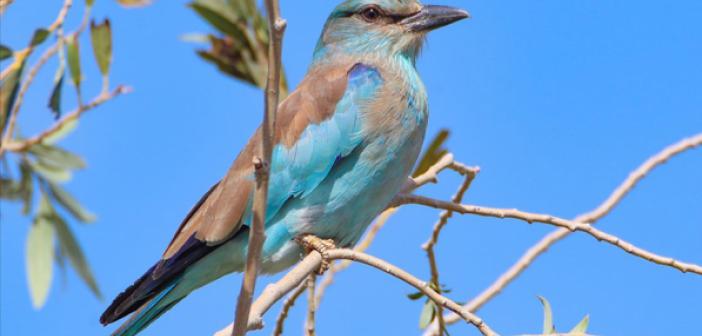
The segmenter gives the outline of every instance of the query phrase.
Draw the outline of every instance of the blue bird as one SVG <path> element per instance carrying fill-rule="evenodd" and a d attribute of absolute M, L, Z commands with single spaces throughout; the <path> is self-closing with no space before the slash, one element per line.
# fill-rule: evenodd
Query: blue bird
<path fill-rule="evenodd" d="M 425 134 L 428 117 L 427 93 L 414 66 L 427 32 L 468 17 L 468 12 L 450 7 L 423 5 L 416 0 L 346 0 L 333 10 L 318 41 L 308 73 L 295 91 L 279 105 L 275 134 L 265 228 L 267 237 L 262 250 L 262 273 L 276 273 L 294 265 L 303 251 L 294 238 L 307 234 L 333 240 L 337 246 L 348 247 L 356 243 L 371 221 L 384 209 L 403 186 L 419 154 Z M 119 295 L 101 316 L 100 322 L 106 325 L 133 314 L 113 335 L 135 335 L 193 291 L 229 273 L 243 271 L 247 252 L 248 230 L 252 220 L 252 196 L 255 186 L 252 161 L 259 148 L 261 133 L 260 128 L 240 153 L 223 179 L 212 187 L 186 216 L 160 260 L 132 285 Z"/>

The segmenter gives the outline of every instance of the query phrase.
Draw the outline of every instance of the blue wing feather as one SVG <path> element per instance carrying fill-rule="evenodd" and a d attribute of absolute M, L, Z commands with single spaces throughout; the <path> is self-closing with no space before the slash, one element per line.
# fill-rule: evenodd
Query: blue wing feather
<path fill-rule="evenodd" d="M 383 83 L 380 73 L 374 68 L 361 64 L 357 64 L 349 71 L 346 91 L 338 103 L 332 117 L 318 124 L 309 124 L 296 143 L 289 148 L 281 144 L 275 146 L 273 153 L 267 213 L 267 219 L 272 218 L 287 200 L 294 197 L 304 198 L 312 192 L 327 176 L 337 160 L 348 155 L 362 142 L 361 117 L 360 107 L 372 100 Z"/>

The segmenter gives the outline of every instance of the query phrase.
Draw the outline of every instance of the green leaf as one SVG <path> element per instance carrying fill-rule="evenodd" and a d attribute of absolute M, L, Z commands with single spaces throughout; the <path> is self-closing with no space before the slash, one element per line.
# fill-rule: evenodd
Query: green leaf
<path fill-rule="evenodd" d="M 587 331 L 587 329 L 589 325 L 589 315 L 587 315 L 568 333 L 571 335 L 585 335 Z"/>
<path fill-rule="evenodd" d="M 80 83 L 82 79 L 80 60 L 79 42 L 75 34 L 67 38 L 67 60 L 69 67 L 70 72 L 72 79 L 77 91 L 80 92 Z"/>
<path fill-rule="evenodd" d="M 56 146 L 44 144 L 36 144 L 29 147 L 29 152 L 35 155 L 38 160 L 53 167 L 69 170 L 82 169 L 86 167 L 85 161 L 79 156 Z"/>
<path fill-rule="evenodd" d="M 14 105 L 17 94 L 18 93 L 22 74 L 24 68 L 26 57 L 26 52 L 17 57 L 13 63 L 8 68 L 8 72 L 4 79 L 0 83 L 0 134 L 5 129 L 9 116 L 11 110 Z"/>
<path fill-rule="evenodd" d="M 54 213 L 54 214 L 51 218 L 56 230 L 59 241 L 62 254 L 68 257 L 70 263 L 85 283 L 98 298 L 102 297 L 101 293 L 90 268 L 80 246 L 74 236 L 69 227 L 64 220 Z"/>
<path fill-rule="evenodd" d="M 227 35 L 235 36 L 237 41 L 243 42 L 245 40 L 244 33 L 241 28 L 242 27 L 237 26 L 237 21 L 241 21 L 241 17 L 228 5 L 226 0 L 197 0 L 187 5 L 190 7 L 204 19 L 211 24 L 214 28 Z"/>
<path fill-rule="evenodd" d="M 448 152 L 443 146 L 448 138 L 450 134 L 449 130 L 443 128 L 432 140 L 430 144 L 422 155 L 416 168 L 412 176 L 415 177 L 420 175 L 425 172 Z"/>
<path fill-rule="evenodd" d="M 107 76 L 109 74 L 109 70 L 112 59 L 112 36 L 110 23 L 109 19 L 105 19 L 102 23 L 96 25 L 94 21 L 91 22 L 91 37 L 94 55 L 99 67 L 100 71 L 103 76 Z"/>
<path fill-rule="evenodd" d="M 66 122 L 56 131 L 50 135 L 43 139 L 43 144 L 54 144 L 64 138 L 74 130 L 78 127 L 78 119 L 73 119 Z"/>
<path fill-rule="evenodd" d="M 22 195 L 20 191 L 19 182 L 11 179 L 5 178 L 0 178 L 0 198 L 14 201 L 22 199 Z"/>
<path fill-rule="evenodd" d="M 411 300 L 417 300 L 425 296 L 424 293 L 420 292 L 415 292 L 417 293 L 412 293 L 407 295 L 407 297 Z"/>
<path fill-rule="evenodd" d="M 61 96 L 64 78 L 65 70 L 65 66 L 62 64 L 60 64 L 54 79 L 54 85 L 49 101 L 48 105 L 57 120 L 61 115 Z"/>
<path fill-rule="evenodd" d="M 13 53 L 11 49 L 4 45 L 0 45 L 0 60 L 4 60 L 11 57 Z"/>
<path fill-rule="evenodd" d="M 27 277 L 33 306 L 37 309 L 41 308 L 45 303 L 48 295 L 52 279 L 54 252 L 54 227 L 43 217 L 37 217 L 30 229 L 26 245 L 26 263 Z"/>
<path fill-rule="evenodd" d="M 50 33 L 50 31 L 44 28 L 40 28 L 36 30 L 35 31 L 31 40 L 30 45 L 32 47 L 34 47 L 42 43 L 46 40 Z"/>
<path fill-rule="evenodd" d="M 25 159 L 21 159 L 19 167 L 21 176 L 20 181 L 20 190 L 22 194 L 22 198 L 23 204 L 22 213 L 27 216 L 31 211 L 33 191 L 34 186 L 32 176 L 33 173 L 28 161 Z"/>
<path fill-rule="evenodd" d="M 72 215 L 81 222 L 88 223 L 95 221 L 96 217 L 95 215 L 84 208 L 73 196 L 60 186 L 54 183 L 49 182 L 48 184 L 51 195 L 54 199 L 66 209 Z"/>
<path fill-rule="evenodd" d="M 422 311 L 420 315 L 419 325 L 420 329 L 424 329 L 429 326 L 429 325 L 434 319 L 436 312 L 435 306 L 432 300 L 427 300 L 424 305 Z"/>
<path fill-rule="evenodd" d="M 53 166 L 42 161 L 28 161 L 29 164 L 33 171 L 37 173 L 44 178 L 52 182 L 57 183 L 65 182 L 71 179 L 71 172 L 65 169 Z"/>
<path fill-rule="evenodd" d="M 542 296 L 538 296 L 538 298 L 541 302 L 544 308 L 543 332 L 546 335 L 556 333 L 555 327 L 553 323 L 552 311 L 550 303 Z"/>
<path fill-rule="evenodd" d="M 85 1 L 86 7 L 92 7 L 94 4 L 94 0 L 87 0 Z"/>

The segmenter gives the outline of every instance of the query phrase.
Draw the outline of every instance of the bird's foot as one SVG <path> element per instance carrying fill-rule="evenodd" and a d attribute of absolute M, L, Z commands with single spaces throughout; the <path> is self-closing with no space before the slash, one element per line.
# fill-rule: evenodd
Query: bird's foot
<path fill-rule="evenodd" d="M 295 241 L 305 249 L 306 255 L 313 251 L 316 251 L 320 253 L 322 257 L 322 263 L 318 273 L 320 275 L 324 274 L 330 267 L 330 261 L 326 252 L 337 247 L 332 239 L 322 239 L 313 235 L 309 234 L 305 234 L 295 238 Z"/>

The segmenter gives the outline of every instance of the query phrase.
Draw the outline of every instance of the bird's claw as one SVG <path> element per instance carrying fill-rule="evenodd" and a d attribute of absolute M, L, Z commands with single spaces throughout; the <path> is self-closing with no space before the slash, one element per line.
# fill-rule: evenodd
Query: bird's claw
<path fill-rule="evenodd" d="M 322 239 L 310 234 L 305 234 L 307 235 L 302 235 L 295 238 L 295 241 L 299 244 L 305 249 L 305 253 L 308 254 L 313 251 L 316 251 L 320 253 L 322 257 L 322 263 L 318 272 L 319 276 L 323 274 L 330 268 L 330 261 L 328 257 L 327 251 L 336 248 L 335 242 L 331 239 Z"/>

